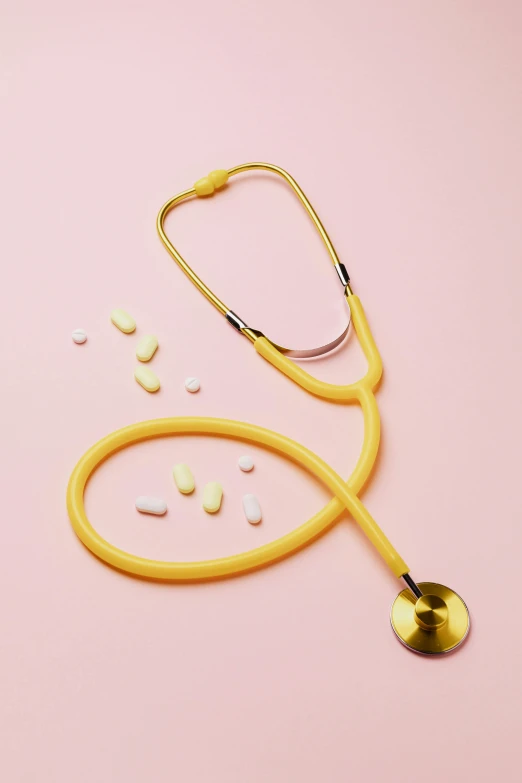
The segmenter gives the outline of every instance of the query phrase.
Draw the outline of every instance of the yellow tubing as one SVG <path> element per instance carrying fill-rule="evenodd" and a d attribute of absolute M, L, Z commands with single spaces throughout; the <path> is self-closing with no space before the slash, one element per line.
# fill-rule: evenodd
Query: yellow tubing
<path fill-rule="evenodd" d="M 283 354 L 264 336 L 259 337 L 254 343 L 255 350 L 280 371 L 306 390 L 322 398 L 340 402 L 360 401 L 361 394 L 372 391 L 379 383 L 382 373 L 382 364 L 380 356 L 371 332 L 359 297 L 353 294 L 347 297 L 351 312 L 354 327 L 368 362 L 368 370 L 366 376 L 355 383 L 343 386 L 326 383 L 312 376 Z"/>
<path fill-rule="evenodd" d="M 325 530 L 336 518 L 339 506 L 347 508 L 397 577 L 408 572 L 408 567 L 385 536 L 347 483 L 317 455 L 296 442 L 280 434 L 254 425 L 230 420 L 199 417 L 174 417 L 141 422 L 113 432 L 91 447 L 78 463 L 71 476 L 67 491 L 67 506 L 72 525 L 80 540 L 98 557 L 113 566 L 129 573 L 148 578 L 173 581 L 189 581 L 209 579 L 241 573 L 278 560 L 305 545 Z M 144 558 L 124 551 L 107 542 L 93 527 L 87 518 L 84 506 L 84 491 L 89 478 L 100 464 L 120 449 L 148 439 L 177 434 L 202 434 L 234 438 L 254 443 L 271 449 L 295 461 L 324 483 L 340 503 L 333 508 L 331 503 L 306 523 L 275 541 L 244 553 L 202 562 L 166 562 Z"/>

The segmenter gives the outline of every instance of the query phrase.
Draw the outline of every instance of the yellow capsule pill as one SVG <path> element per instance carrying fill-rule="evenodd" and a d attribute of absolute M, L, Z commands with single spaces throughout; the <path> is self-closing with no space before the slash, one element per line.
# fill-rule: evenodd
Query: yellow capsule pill
<path fill-rule="evenodd" d="M 137 346 L 136 356 L 140 362 L 148 362 L 152 358 L 158 347 L 158 341 L 156 337 L 152 335 L 142 337 Z"/>
<path fill-rule="evenodd" d="M 135 331 L 136 327 L 136 323 L 132 316 L 125 311 L 121 309 L 116 309 L 111 312 L 111 320 L 114 325 L 121 331 L 125 333 L 131 333 Z"/>
<path fill-rule="evenodd" d="M 219 509 L 221 504 L 223 493 L 222 487 L 220 483 L 216 481 L 206 483 L 203 493 L 203 503 L 202 503 L 204 510 L 210 513 L 216 513 Z"/>
<path fill-rule="evenodd" d="M 190 469 L 186 464 L 181 463 L 175 465 L 173 469 L 173 475 L 175 483 L 179 491 L 183 494 L 190 494 L 195 488 L 194 478 Z"/>
<path fill-rule="evenodd" d="M 134 376 L 137 382 L 148 392 L 156 392 L 160 387 L 160 381 L 153 371 L 146 367 L 140 366 L 135 369 Z"/>

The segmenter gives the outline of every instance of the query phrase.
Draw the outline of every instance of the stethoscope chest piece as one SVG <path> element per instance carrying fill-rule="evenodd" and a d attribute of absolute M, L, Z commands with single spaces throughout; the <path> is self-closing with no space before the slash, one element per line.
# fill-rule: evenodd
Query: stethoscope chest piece
<path fill-rule="evenodd" d="M 465 603 L 453 590 L 437 583 L 425 582 L 417 584 L 423 594 L 417 598 L 408 587 L 398 595 L 392 606 L 390 618 L 393 630 L 400 641 L 412 651 L 428 655 L 446 654 L 457 648 L 466 639 L 470 626 L 469 613 Z"/>

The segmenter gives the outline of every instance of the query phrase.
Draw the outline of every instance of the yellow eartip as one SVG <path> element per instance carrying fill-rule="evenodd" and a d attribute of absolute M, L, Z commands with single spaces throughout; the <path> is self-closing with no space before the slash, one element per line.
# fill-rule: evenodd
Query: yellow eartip
<path fill-rule="evenodd" d="M 215 189 L 214 184 L 211 179 L 207 176 L 202 178 L 196 182 L 194 186 L 197 196 L 205 196 L 212 195 Z"/>
<path fill-rule="evenodd" d="M 222 187 L 227 183 L 229 175 L 227 170 L 221 169 L 212 171 L 209 175 L 209 177 L 212 181 L 216 189 L 220 189 Z"/>
<path fill-rule="evenodd" d="M 202 178 L 196 182 L 194 186 L 197 196 L 208 196 L 213 194 L 215 190 L 222 188 L 228 180 L 228 171 L 223 169 L 213 170 L 208 176 Z"/>

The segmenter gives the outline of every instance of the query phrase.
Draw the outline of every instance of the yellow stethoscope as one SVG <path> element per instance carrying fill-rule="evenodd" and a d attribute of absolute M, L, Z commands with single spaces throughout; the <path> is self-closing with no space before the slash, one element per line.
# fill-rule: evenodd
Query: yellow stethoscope
<path fill-rule="evenodd" d="M 200 417 L 172 417 L 147 421 L 125 427 L 110 434 L 91 447 L 77 464 L 71 476 L 67 491 L 68 513 L 75 532 L 87 548 L 106 563 L 127 573 L 151 579 L 181 582 L 208 580 L 241 574 L 275 562 L 305 546 L 330 527 L 346 508 L 396 576 L 407 584 L 392 604 L 391 623 L 395 634 L 404 645 L 417 652 L 430 655 L 451 652 L 463 642 L 469 631 L 469 613 L 460 596 L 445 586 L 431 582 L 415 583 L 405 562 L 386 537 L 358 497 L 374 466 L 380 442 L 380 418 L 374 394 L 382 374 L 382 362 L 359 299 L 353 292 L 346 269 L 340 261 L 329 237 L 317 214 L 296 181 L 283 168 L 267 163 L 249 163 L 226 170 L 216 170 L 164 204 L 157 217 L 157 230 L 164 245 L 188 277 L 235 329 L 249 339 L 261 356 L 298 385 L 316 396 L 341 403 L 357 403 L 361 405 L 364 419 L 364 441 L 357 465 L 346 482 L 322 459 L 300 444 L 278 433 L 253 425 L 231 420 Z M 84 506 L 84 491 L 90 477 L 102 462 L 119 450 L 144 440 L 181 434 L 213 435 L 251 442 L 277 452 L 299 464 L 324 483 L 334 496 L 325 507 L 298 528 L 274 541 L 249 551 L 223 558 L 197 562 L 171 562 L 147 559 L 121 550 L 103 539 L 88 520 Z M 224 186 L 230 177 L 252 170 L 265 170 L 281 176 L 291 187 L 303 205 L 323 240 L 343 286 L 353 325 L 368 363 L 367 375 L 355 383 L 342 386 L 329 384 L 316 379 L 292 361 L 291 357 L 322 355 L 339 345 L 347 331 L 326 346 L 310 351 L 294 351 L 278 346 L 257 330 L 251 328 L 213 293 L 188 265 L 167 237 L 164 227 L 165 217 L 177 204 L 189 198 L 209 196 Z"/>

